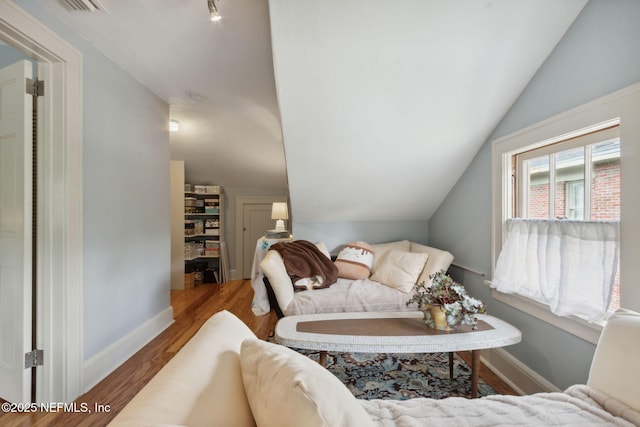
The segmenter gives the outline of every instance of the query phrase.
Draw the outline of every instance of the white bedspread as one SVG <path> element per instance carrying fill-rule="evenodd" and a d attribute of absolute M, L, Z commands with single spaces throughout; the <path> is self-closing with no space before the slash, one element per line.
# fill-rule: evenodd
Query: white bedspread
<path fill-rule="evenodd" d="M 542 393 L 525 396 L 515 396 L 495 395 L 477 399 L 470 399 L 455 397 L 440 400 L 420 398 L 403 401 L 382 400 L 360 401 L 377 426 L 484 426 L 488 427 L 503 426 L 573 426 L 577 427 L 601 425 L 626 426 L 631 427 L 640 426 L 640 413 L 596 390 L 584 385 L 575 385 L 561 393 Z"/>
<path fill-rule="evenodd" d="M 339 278 L 336 283 L 325 289 L 296 292 L 295 297 L 285 311 L 285 315 L 314 314 L 320 313 L 378 311 L 395 311 L 416 310 L 415 306 L 406 307 L 406 303 L 413 293 L 404 293 L 375 281 L 368 279 L 354 280 Z"/>

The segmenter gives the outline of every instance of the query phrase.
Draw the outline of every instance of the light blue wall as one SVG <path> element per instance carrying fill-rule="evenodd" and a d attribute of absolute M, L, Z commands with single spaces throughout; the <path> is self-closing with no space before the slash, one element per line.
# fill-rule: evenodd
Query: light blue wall
<path fill-rule="evenodd" d="M 169 307 L 170 283 L 169 139 L 167 128 L 169 106 L 47 11 L 40 1 L 18 0 L 17 4 L 81 52 L 83 56 L 83 238 L 84 357 L 86 361 Z"/>
<path fill-rule="evenodd" d="M 344 244 L 353 241 L 364 241 L 371 244 L 389 242 L 399 240 L 409 240 L 414 242 L 426 244 L 428 240 L 428 221 L 381 221 L 351 222 L 347 221 L 333 222 L 309 222 L 303 223 L 293 221 L 292 230 L 295 239 L 302 239 L 314 242 L 324 242 L 330 251 L 334 251 Z"/>
<path fill-rule="evenodd" d="M 26 60 L 30 62 L 34 63 L 34 76 L 36 72 L 35 62 L 32 59 L 21 52 L 12 47 L 12 46 L 0 44 L 0 67 L 4 67 L 12 64 L 20 60 Z"/>
<path fill-rule="evenodd" d="M 429 222 L 429 244 L 451 251 L 459 263 L 490 274 L 491 266 L 491 141 L 517 130 L 602 96 L 640 81 L 640 0 L 590 0 L 567 33 L 474 159 L 469 167 Z M 576 383 L 585 383 L 595 346 L 589 343 L 492 299 L 490 289 L 483 285 L 483 277 L 453 269 L 454 275 L 466 285 L 473 294 L 487 303 L 489 312 L 510 322 L 522 330 L 523 342 L 505 349 L 525 364 L 561 389 Z"/>

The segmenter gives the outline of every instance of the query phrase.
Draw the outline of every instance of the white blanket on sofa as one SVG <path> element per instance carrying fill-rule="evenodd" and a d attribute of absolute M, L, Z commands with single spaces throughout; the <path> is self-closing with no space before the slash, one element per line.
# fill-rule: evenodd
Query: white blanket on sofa
<path fill-rule="evenodd" d="M 404 401 L 383 400 L 360 401 L 377 426 L 484 426 L 488 427 L 503 426 L 573 426 L 578 427 L 598 425 L 608 425 L 634 427 L 640 425 L 640 413 L 603 393 L 584 385 L 574 385 L 562 393 L 541 393 L 528 396 L 517 396 L 495 395 L 477 399 L 470 399 L 456 397 L 439 400 L 424 398 L 413 399 Z"/>
<path fill-rule="evenodd" d="M 328 288 L 320 290 L 312 290 L 296 292 L 295 297 L 283 313 L 287 316 L 305 314 L 330 313 L 339 312 L 404 311 L 408 310 L 415 311 L 415 306 L 406 307 L 406 303 L 413 293 L 404 293 L 375 281 L 369 279 L 355 280 L 340 278 Z"/>

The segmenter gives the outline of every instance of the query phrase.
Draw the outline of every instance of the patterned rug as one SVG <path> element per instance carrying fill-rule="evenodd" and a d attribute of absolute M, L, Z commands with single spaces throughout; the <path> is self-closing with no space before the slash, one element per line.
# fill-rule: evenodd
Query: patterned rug
<path fill-rule="evenodd" d="M 359 353 L 336 353 L 328 352 L 327 357 L 327 369 L 339 378 L 350 390 L 357 399 L 389 399 L 402 400 L 419 397 L 429 397 L 439 399 L 451 396 L 468 396 L 471 386 L 471 368 L 457 355 L 454 360 L 454 380 L 449 379 L 448 353 L 409 354 Z M 496 394 L 495 390 L 480 378 L 478 388 L 479 396 Z M 296 350 L 317 361 L 319 357 L 319 351 Z"/>

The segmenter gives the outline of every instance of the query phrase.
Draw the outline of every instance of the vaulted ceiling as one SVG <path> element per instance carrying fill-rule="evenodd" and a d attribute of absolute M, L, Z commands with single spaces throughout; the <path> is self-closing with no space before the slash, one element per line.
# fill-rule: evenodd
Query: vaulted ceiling
<path fill-rule="evenodd" d="M 424 220 L 429 218 L 584 6 L 587 0 L 396 0 L 221 0 L 216 2 L 223 19 L 219 23 L 209 21 L 206 0 L 99 0 L 107 12 L 70 12 L 55 1 L 46 2 L 48 8 L 170 105 L 171 117 L 181 122 L 181 131 L 171 135 L 171 157 L 187 162 L 187 177 L 194 182 L 212 181 L 230 187 L 289 187 L 295 221 L 368 220 Z"/>
<path fill-rule="evenodd" d="M 520 1 L 436 0 L 404 0 L 393 2 L 377 0 L 272 0 L 270 4 L 273 52 L 293 212 L 297 221 L 366 220 L 425 220 L 429 218 L 467 167 L 474 156 L 564 34 L 584 5 L 585 1 L 527 0 Z"/>

